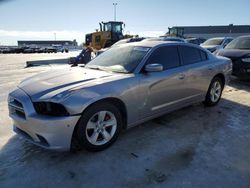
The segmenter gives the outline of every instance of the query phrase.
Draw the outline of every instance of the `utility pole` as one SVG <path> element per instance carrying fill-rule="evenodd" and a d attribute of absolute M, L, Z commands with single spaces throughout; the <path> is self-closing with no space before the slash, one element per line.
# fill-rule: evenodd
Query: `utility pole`
<path fill-rule="evenodd" d="M 116 21 L 116 9 L 117 3 L 113 3 L 114 9 L 114 21 Z"/>
<path fill-rule="evenodd" d="M 54 39 L 56 42 L 56 33 L 54 33 Z"/>

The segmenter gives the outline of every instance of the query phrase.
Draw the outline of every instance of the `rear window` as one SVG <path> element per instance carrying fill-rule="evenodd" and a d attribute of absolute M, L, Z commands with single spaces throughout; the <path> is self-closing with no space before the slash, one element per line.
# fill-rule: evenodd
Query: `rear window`
<path fill-rule="evenodd" d="M 202 62 L 203 61 L 207 60 L 207 55 L 204 51 L 200 50 L 199 49 L 200 53 Z"/>
<path fill-rule="evenodd" d="M 185 46 L 181 46 L 180 49 L 180 51 L 183 63 L 185 65 L 196 63 L 207 60 L 207 54 L 203 51 L 199 49 L 191 47 Z"/>

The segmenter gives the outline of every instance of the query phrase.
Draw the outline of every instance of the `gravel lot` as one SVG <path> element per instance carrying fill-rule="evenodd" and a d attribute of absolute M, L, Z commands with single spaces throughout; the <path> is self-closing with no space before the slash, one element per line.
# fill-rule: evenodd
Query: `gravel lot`
<path fill-rule="evenodd" d="M 7 103 L 7 95 L 22 79 L 47 70 L 62 68 L 69 65 L 56 65 L 24 68 L 26 60 L 48 59 L 73 56 L 77 53 L 67 54 L 28 54 L 6 55 L 0 54 L 0 150 L 0 187 L 30 187 L 66 187 L 147 187 L 229 187 L 250 187 L 250 82 L 244 82 L 233 79 L 230 85 L 226 87 L 221 101 L 216 107 L 206 108 L 200 103 L 165 115 L 124 132 L 112 147 L 102 152 L 94 153 L 82 151 L 75 154 L 69 153 L 60 153 L 44 150 L 27 142 L 12 132 L 12 122 L 8 116 Z"/>

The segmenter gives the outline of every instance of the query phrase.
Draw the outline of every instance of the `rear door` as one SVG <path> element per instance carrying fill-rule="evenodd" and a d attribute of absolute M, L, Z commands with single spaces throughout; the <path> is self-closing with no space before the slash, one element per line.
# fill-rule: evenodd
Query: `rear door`
<path fill-rule="evenodd" d="M 202 98 L 206 93 L 211 80 L 211 74 L 213 70 L 213 66 L 208 59 L 207 54 L 206 52 L 198 48 L 182 45 L 184 46 L 179 46 L 179 49 L 182 65 L 183 74 L 185 75 L 185 87 L 186 85 L 185 92 L 188 97 L 189 97 L 190 101 L 194 101 Z"/>

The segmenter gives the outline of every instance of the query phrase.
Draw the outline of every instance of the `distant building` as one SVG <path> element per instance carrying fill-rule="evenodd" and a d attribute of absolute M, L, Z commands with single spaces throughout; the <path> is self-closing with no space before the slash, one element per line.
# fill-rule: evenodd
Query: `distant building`
<path fill-rule="evenodd" d="M 57 46 L 72 47 L 76 47 L 77 45 L 77 44 L 76 40 L 71 41 L 65 40 L 50 40 L 52 41 L 46 40 L 40 40 L 34 41 L 28 40 L 30 41 L 17 41 L 19 47 L 20 46 L 33 46 L 42 47 Z"/>
<path fill-rule="evenodd" d="M 183 36 L 186 38 L 192 37 L 197 38 L 204 38 L 206 39 L 214 37 L 236 37 L 244 35 L 250 35 L 250 25 L 237 25 L 229 24 L 231 25 L 223 26 L 177 26 L 170 28 L 168 34 L 172 35 Z"/>

